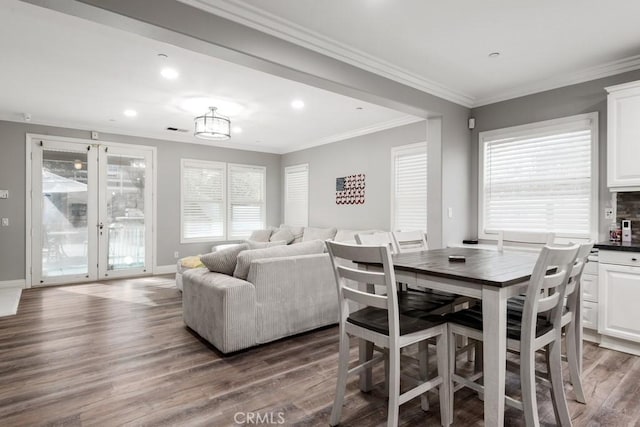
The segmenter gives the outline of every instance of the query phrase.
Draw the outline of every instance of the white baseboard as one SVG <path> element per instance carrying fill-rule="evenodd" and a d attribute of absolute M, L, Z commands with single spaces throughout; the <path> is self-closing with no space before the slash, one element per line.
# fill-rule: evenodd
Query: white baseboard
<path fill-rule="evenodd" d="M 26 287 L 26 283 L 25 279 L 16 279 L 18 280 L 0 281 L 0 289 L 7 288 L 20 288 L 25 289 Z"/>
<path fill-rule="evenodd" d="M 156 266 L 154 267 L 153 272 L 154 275 L 169 274 L 176 273 L 177 269 L 177 265 L 175 264 L 170 264 L 172 265 Z"/>

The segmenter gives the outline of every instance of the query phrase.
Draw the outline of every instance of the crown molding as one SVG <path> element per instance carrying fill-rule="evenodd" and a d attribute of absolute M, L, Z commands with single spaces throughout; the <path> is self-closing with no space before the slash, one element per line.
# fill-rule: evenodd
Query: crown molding
<path fill-rule="evenodd" d="M 636 55 L 585 69 L 572 73 L 543 80 L 530 85 L 524 85 L 515 90 L 506 91 L 487 97 L 477 99 L 472 107 L 474 108 L 537 93 L 585 82 L 626 72 L 640 69 L 640 55 Z"/>
<path fill-rule="evenodd" d="M 205 11 L 306 48 L 376 74 L 466 107 L 471 107 L 475 99 L 472 95 L 453 89 L 350 46 L 347 45 L 258 8 L 241 2 L 237 0 L 178 0 L 181 2 Z"/>
<path fill-rule="evenodd" d="M 14 122 L 29 125 L 37 125 L 57 127 L 85 131 L 95 131 L 102 133 L 147 138 L 176 143 L 187 143 L 199 145 L 220 147 L 221 148 L 261 152 L 275 154 L 280 154 L 282 149 L 274 147 L 257 146 L 253 145 L 228 143 L 210 140 L 204 140 L 198 139 L 189 134 L 176 134 L 170 139 L 164 131 L 146 131 L 124 130 L 120 128 L 106 126 L 90 127 L 80 122 L 60 120 L 43 120 L 33 119 L 27 122 L 21 117 L 17 115 L 0 113 L 0 121 Z"/>
<path fill-rule="evenodd" d="M 385 130 L 417 122 L 426 120 L 426 119 L 408 115 L 398 118 L 357 129 L 338 134 L 290 147 L 281 152 L 280 154 L 285 154 L 310 148 L 317 146 L 333 143 Z"/>

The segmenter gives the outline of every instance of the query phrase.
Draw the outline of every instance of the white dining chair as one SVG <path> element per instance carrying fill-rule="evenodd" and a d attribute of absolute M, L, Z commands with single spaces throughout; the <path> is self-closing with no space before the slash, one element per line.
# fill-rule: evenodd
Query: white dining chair
<path fill-rule="evenodd" d="M 500 230 L 498 233 L 498 241 L 497 246 L 499 252 L 503 252 L 505 244 L 523 247 L 537 247 L 541 248 L 542 246 L 552 244 L 555 238 L 555 233 L 549 232 L 529 232 L 514 230 Z"/>
<path fill-rule="evenodd" d="M 535 356 L 537 350 L 545 348 L 554 408 L 559 424 L 563 426 L 571 426 L 571 421 L 563 385 L 561 352 L 562 320 L 567 284 L 577 277 L 577 270 L 574 266 L 579 248 L 578 244 L 561 247 L 543 246 L 529 281 L 522 311 L 507 310 L 507 349 L 520 355 L 520 375 L 522 394 L 522 401 L 506 396 L 506 404 L 524 411 L 526 426 L 539 426 L 539 419 L 537 410 Z M 449 402 L 453 402 L 453 393 L 459 386 L 468 387 L 480 393 L 484 393 L 484 387 L 476 381 L 481 377 L 476 374 L 469 378 L 456 374 L 456 349 L 452 345 L 456 336 L 463 335 L 478 341 L 483 340 L 483 308 L 479 305 L 448 316 L 449 344 L 449 364 L 451 384 L 450 388 L 452 395 Z"/>
<path fill-rule="evenodd" d="M 355 235 L 356 242 L 360 245 L 367 245 L 371 246 L 380 245 L 384 245 L 388 247 L 391 254 L 396 254 L 399 252 L 396 246 L 392 236 L 390 232 L 375 232 L 371 233 L 359 233 Z"/>
<path fill-rule="evenodd" d="M 387 426 L 398 426 L 399 406 L 414 398 L 421 396 L 425 399 L 428 391 L 435 388 L 439 389 L 441 425 L 446 426 L 450 425 L 449 402 L 449 383 L 447 379 L 448 367 L 446 322 L 442 316 L 429 317 L 426 312 L 422 317 L 412 317 L 401 314 L 399 308 L 394 269 L 388 247 L 383 245 L 373 246 L 351 245 L 328 241 L 327 246 L 334 271 L 340 305 L 339 342 L 339 366 L 335 398 L 329 424 L 335 426 L 339 424 L 343 406 L 348 375 L 366 371 L 370 372 L 373 364 L 388 357 L 389 362 L 388 385 L 388 405 Z M 401 394 L 400 389 L 401 349 L 415 343 L 423 343 L 432 338 L 436 338 L 437 366 L 437 375 L 432 379 L 427 378 L 426 366 L 420 363 L 420 379 L 412 379 L 413 387 Z M 349 369 L 350 349 L 349 337 L 355 337 L 373 344 L 374 349 L 387 349 L 385 352 Z M 347 281 L 384 286 L 387 290 L 384 295 L 379 295 L 347 286 Z M 382 265 L 382 271 L 366 271 L 347 266 L 341 261 L 347 261 Z M 353 313 L 349 312 L 348 301 L 353 301 L 365 307 Z M 425 360 L 427 345 L 420 345 L 420 359 Z"/>
<path fill-rule="evenodd" d="M 428 246 L 424 232 L 420 230 L 416 230 L 414 231 L 395 231 L 391 233 L 395 246 L 399 253 L 415 252 L 424 250 L 428 250 Z"/>

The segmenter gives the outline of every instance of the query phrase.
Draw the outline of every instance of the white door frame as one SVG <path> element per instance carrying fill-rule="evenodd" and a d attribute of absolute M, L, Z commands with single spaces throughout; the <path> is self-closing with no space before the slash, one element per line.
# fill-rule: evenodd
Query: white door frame
<path fill-rule="evenodd" d="M 152 274 L 158 269 L 157 262 L 157 197 L 156 193 L 157 189 L 157 147 L 140 145 L 126 144 L 108 141 L 99 141 L 81 138 L 62 137 L 53 135 L 49 135 L 26 133 L 26 154 L 25 158 L 26 168 L 26 183 L 25 190 L 26 194 L 25 237 L 26 248 L 25 253 L 25 288 L 31 288 L 33 285 L 32 260 L 32 230 L 33 226 L 32 215 L 33 202 L 32 198 L 33 190 L 32 168 L 33 162 L 33 144 L 35 140 L 40 140 L 61 142 L 81 144 L 95 146 L 104 145 L 115 148 L 118 147 L 125 147 L 133 149 L 147 150 L 151 151 L 152 160 L 151 177 L 152 175 L 151 202 L 152 209 L 151 222 L 151 246 L 148 248 L 151 253 L 150 258 L 151 262 L 145 274 Z"/>

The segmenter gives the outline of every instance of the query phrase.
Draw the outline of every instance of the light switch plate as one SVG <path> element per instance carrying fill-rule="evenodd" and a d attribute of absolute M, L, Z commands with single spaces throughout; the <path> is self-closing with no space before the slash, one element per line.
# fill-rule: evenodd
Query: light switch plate
<path fill-rule="evenodd" d="M 0 190 L 0 199 L 8 199 L 9 197 L 9 191 L 7 190 Z"/>
<path fill-rule="evenodd" d="M 9 218 L 2 218 L 2 226 L 9 226 Z"/>

